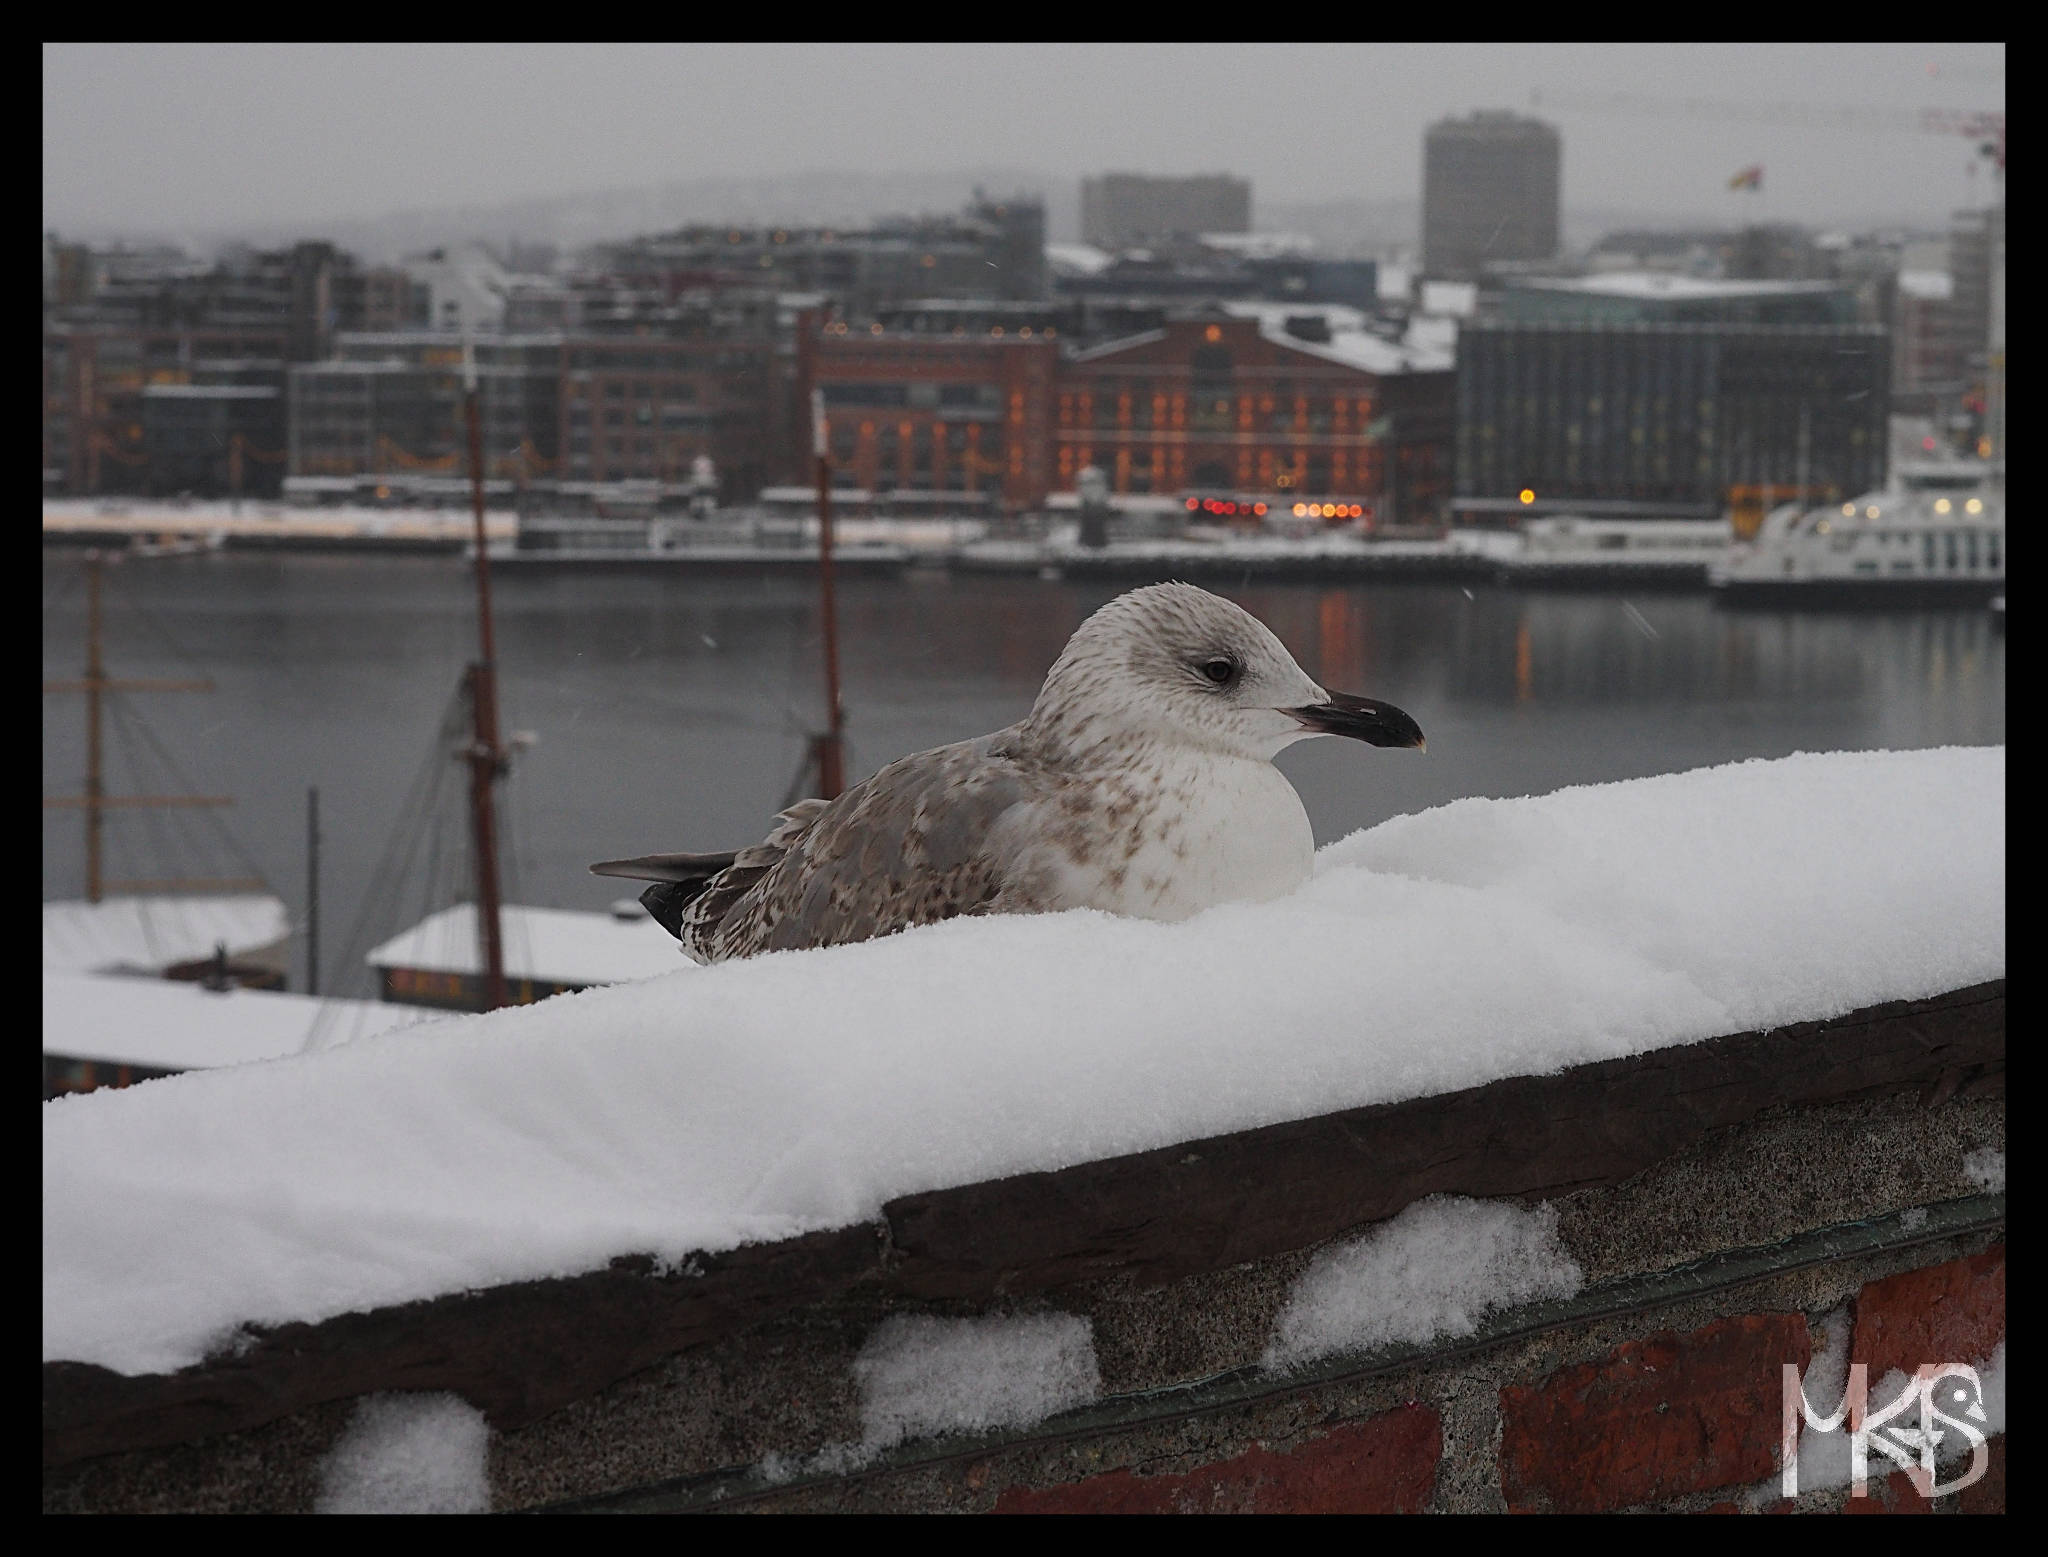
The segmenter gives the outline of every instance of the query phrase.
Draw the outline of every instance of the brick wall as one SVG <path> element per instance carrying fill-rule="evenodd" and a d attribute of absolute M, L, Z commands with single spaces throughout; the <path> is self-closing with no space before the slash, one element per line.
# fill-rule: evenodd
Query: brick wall
<path fill-rule="evenodd" d="M 1659 1065 L 1554 1082 L 1521 1080 L 1388 1114 L 1322 1121 L 899 1202 L 881 1222 L 738 1251 L 681 1274 L 620 1268 L 285 1329 L 218 1366 L 139 1380 L 61 1362 L 44 1367 L 44 1510 L 305 1512 L 359 1398 L 391 1390 L 454 1391 L 487 1416 L 491 1507 L 607 1511 L 1992 1512 L 2004 1507 L 2004 1440 L 1995 1438 L 1980 1482 L 1932 1501 L 1877 1456 L 1867 1497 L 1813 1488 L 1789 1503 L 1778 1492 L 1785 1364 L 1861 1362 L 1874 1387 L 1889 1370 L 1986 1359 L 2004 1337 L 2004 1200 L 1969 1163 L 2004 1144 L 2002 987 L 1995 1002 L 1956 1000 L 1800 1036 L 1782 1031 L 1689 1050 L 1691 1093 Z M 1575 1296 L 1500 1310 L 1466 1332 L 1333 1354 L 1278 1373 L 1263 1362 L 1283 1310 L 1321 1251 L 1405 1203 L 1385 1194 L 1408 1158 L 1432 1165 L 1488 1131 L 1521 1156 L 1481 1159 L 1462 1182 L 1412 1187 L 1548 1200 L 1585 1285 Z M 897 1315 L 966 1316 L 1045 1309 L 1088 1323 L 1101 1393 L 1048 1419 L 979 1433 L 917 1437 L 868 1453 L 859 1362 L 881 1325 Z M 1638 1139 L 1695 1093 L 1719 1100 L 1763 1066 L 1769 1087 L 1829 1086 L 1852 1095 L 1759 1111 L 1650 1149 Z M 1896 1051 L 1909 1067 L 1890 1088 L 1870 1086 L 1871 1068 Z M 1626 1127 L 1625 1155 L 1596 1158 L 1608 1119 Z M 1553 1138 L 1562 1157 L 1537 1175 L 1522 1158 Z"/>
<path fill-rule="evenodd" d="M 1805 1310 L 1762 1306 L 1687 1328 L 1650 1328 L 1573 1364 L 1488 1381 L 1478 1401 L 1471 1370 L 1452 1368 L 1400 1382 L 1423 1387 L 1391 1409 L 1376 1409 L 1374 1394 L 1314 1394 L 1231 1421 L 1183 1425 L 1163 1444 L 1118 1434 L 1076 1439 L 1035 1456 L 1012 1450 L 963 1463 L 753 1500 L 757 1506 L 842 1511 L 941 1506 L 998 1513 L 1383 1513 L 1436 1511 L 1786 1513 L 2003 1513 L 2006 1443 L 1991 1439 L 1987 1473 L 1970 1488 L 1930 1500 L 1875 1452 L 1866 1496 L 1825 1488 L 1789 1501 L 1777 1495 L 1784 1363 L 1806 1370 L 1818 1343 Z M 1864 1281 L 1853 1288 L 1850 1358 L 1867 1364 L 1873 1384 L 1892 1367 L 1909 1372 L 1923 1361 L 1985 1361 L 2004 1337 L 2004 1252 L 2003 1245 Z"/>

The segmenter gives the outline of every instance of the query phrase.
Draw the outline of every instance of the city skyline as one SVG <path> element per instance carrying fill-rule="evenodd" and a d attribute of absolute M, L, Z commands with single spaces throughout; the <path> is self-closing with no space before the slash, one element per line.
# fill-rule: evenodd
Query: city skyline
<path fill-rule="evenodd" d="M 99 235 L 224 233 L 725 181 L 740 185 L 858 168 L 862 174 L 937 175 L 986 165 L 1058 185 L 1055 226 L 1074 182 L 1100 172 L 1229 173 L 1251 180 L 1255 211 L 1320 200 L 1402 201 L 1420 195 L 1422 133 L 1431 121 L 1485 107 L 1536 112 L 1562 131 L 1564 204 L 1674 219 L 1944 222 L 1954 207 L 1989 197 L 1992 174 L 1969 138 L 1827 123 L 1835 111 L 2003 110 L 2003 44 L 1162 46 L 797 44 L 700 46 L 46 45 L 44 51 L 44 227 Z M 1731 175 L 1761 164 L 1763 190 L 1729 190 Z M 1680 112 L 1683 98 L 1727 104 L 1726 112 Z"/>

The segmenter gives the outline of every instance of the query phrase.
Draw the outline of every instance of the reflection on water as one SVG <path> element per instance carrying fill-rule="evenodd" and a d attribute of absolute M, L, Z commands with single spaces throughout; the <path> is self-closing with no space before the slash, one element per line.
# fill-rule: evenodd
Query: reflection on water
<path fill-rule="evenodd" d="M 1387 698 L 1414 713 L 1430 738 L 1427 755 L 1306 741 L 1282 757 L 1324 842 L 1387 817 L 1471 794 L 1513 794 L 1801 750 L 2003 742 L 2005 647 L 1980 611 L 1785 614 L 1718 612 L 1703 594 L 1576 594 L 1408 584 L 1334 587 L 1258 586 L 1231 593 L 1268 623 L 1326 687 Z M 210 673 L 214 695 L 128 695 L 196 789 L 238 797 L 231 825 L 288 900 L 301 894 L 304 788 L 321 785 L 328 922 L 347 925 L 475 641 L 467 572 L 457 560 L 218 556 L 125 563 L 111 571 L 107 602 L 108 664 L 118 674 Z M 798 766 L 822 697 L 814 587 L 802 581 L 517 575 L 495 581 L 507 729 L 534 729 L 541 742 L 518 759 L 509 805 L 518 897 L 534 903 L 601 907 L 618 889 L 583 873 L 588 860 L 652 850 L 726 848 L 758 838 Z M 854 772 L 926 746 L 976 735 L 1022 716 L 1067 634 L 1114 589 L 1066 583 L 917 574 L 900 581 L 842 581 L 844 680 Z M 44 675 L 75 677 L 82 665 L 83 602 L 75 559 L 54 553 L 44 560 Z M 44 792 L 77 793 L 84 765 L 80 700 L 49 695 L 44 705 Z M 129 875 L 174 852 L 181 820 L 133 812 L 109 818 L 109 846 Z M 44 824 L 44 897 L 80 892 L 83 845 L 73 815 Z M 121 770 L 118 751 L 110 791 L 166 780 Z"/>

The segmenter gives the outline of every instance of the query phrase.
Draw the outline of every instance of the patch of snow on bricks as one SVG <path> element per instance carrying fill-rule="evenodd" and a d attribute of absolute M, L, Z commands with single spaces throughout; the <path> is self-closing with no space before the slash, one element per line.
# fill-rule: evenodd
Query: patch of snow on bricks
<path fill-rule="evenodd" d="M 1043 1313 L 955 1319 L 921 1315 L 891 1317 L 875 1328 L 853 1365 L 861 1401 L 864 1448 L 875 1452 L 908 1438 L 1026 1427 L 1097 1398 L 1101 1387 L 1089 1320 L 1072 1314 Z"/>
<path fill-rule="evenodd" d="M 1557 1236 L 1557 1210 L 1548 1204 L 1531 1207 L 1452 1196 L 1434 1196 L 1416 1202 L 1358 1239 L 1321 1252 L 1296 1283 L 1278 1319 L 1265 1358 L 1268 1367 L 1296 1366 L 1335 1353 L 1472 1335 L 1490 1312 L 1538 1300 L 1573 1296 L 1583 1287 L 1582 1271 Z"/>
<path fill-rule="evenodd" d="M 2004 1151 L 1995 1148 L 1983 1147 L 1968 1152 L 1963 1159 L 1963 1170 L 1966 1178 L 1982 1192 L 2003 1192 L 2006 1184 L 2006 1164 Z"/>
<path fill-rule="evenodd" d="M 452 1393 L 374 1395 L 361 1400 L 348 1428 L 322 1463 L 317 1513 L 487 1513 L 490 1501 L 486 1461 L 489 1431 L 482 1413 Z"/>

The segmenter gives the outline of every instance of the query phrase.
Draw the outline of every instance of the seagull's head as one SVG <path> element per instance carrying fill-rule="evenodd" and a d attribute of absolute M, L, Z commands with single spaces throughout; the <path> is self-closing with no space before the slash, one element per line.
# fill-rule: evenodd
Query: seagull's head
<path fill-rule="evenodd" d="M 1412 717 L 1389 703 L 1328 691 L 1307 675 L 1266 625 L 1234 603 L 1186 583 L 1166 583 L 1131 591 L 1105 604 L 1077 629 L 1046 678 L 1029 720 L 1034 729 L 1068 755 L 1078 756 L 1103 741 L 1145 736 L 1267 761 L 1295 740 L 1317 734 L 1342 735 L 1382 746 L 1422 748 L 1424 735 Z"/>

